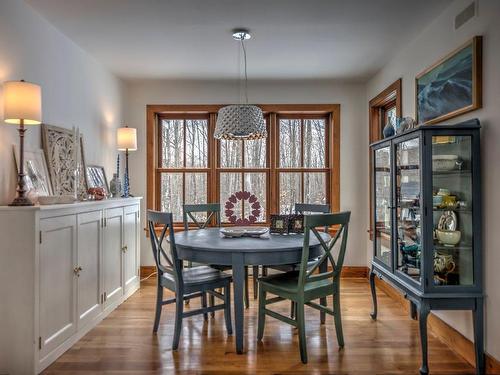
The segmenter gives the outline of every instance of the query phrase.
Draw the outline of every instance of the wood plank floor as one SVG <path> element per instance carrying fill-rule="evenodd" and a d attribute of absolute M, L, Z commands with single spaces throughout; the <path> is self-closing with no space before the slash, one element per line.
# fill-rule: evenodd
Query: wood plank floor
<path fill-rule="evenodd" d="M 420 354 L 417 322 L 410 319 L 399 304 L 380 291 L 379 296 L 379 319 L 375 322 L 370 319 L 371 303 L 368 282 L 364 279 L 343 279 L 341 285 L 343 324 L 345 339 L 345 347 L 343 351 L 338 350 L 332 316 L 327 316 L 326 325 L 319 325 L 319 312 L 306 307 L 307 340 L 309 363 L 304 366 L 300 361 L 297 332 L 293 327 L 268 317 L 263 343 L 256 343 L 257 312 L 257 301 L 251 301 L 251 307 L 245 311 L 245 355 L 235 354 L 234 337 L 226 335 L 222 311 L 206 322 L 199 316 L 185 319 L 178 351 L 171 351 L 174 311 L 173 305 L 164 307 L 158 336 L 152 334 L 155 294 L 154 277 L 144 283 L 139 291 L 112 313 L 46 370 L 44 374 L 279 374 L 345 374 L 362 375 L 385 374 L 419 374 Z M 473 368 L 430 334 L 429 342 L 431 374 L 474 374 Z M 289 303 L 283 302 L 272 306 L 282 313 L 288 313 Z M 199 306 L 199 301 L 192 300 L 192 307 Z"/>

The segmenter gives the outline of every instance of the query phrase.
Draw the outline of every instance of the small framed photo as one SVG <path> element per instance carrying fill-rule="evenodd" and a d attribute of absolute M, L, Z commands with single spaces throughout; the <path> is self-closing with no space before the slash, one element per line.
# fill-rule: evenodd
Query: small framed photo
<path fill-rule="evenodd" d="M 92 165 L 88 165 L 86 168 L 86 176 L 88 188 L 103 188 L 107 197 L 109 194 L 109 189 L 104 167 L 100 166 Z"/>
<path fill-rule="evenodd" d="M 289 224 L 289 215 L 283 215 L 275 214 L 270 217 L 271 222 L 270 233 L 284 234 L 288 234 Z"/>
<path fill-rule="evenodd" d="M 300 214 L 295 214 L 297 215 L 289 215 L 289 233 L 303 233 L 304 231 L 304 215 Z"/>

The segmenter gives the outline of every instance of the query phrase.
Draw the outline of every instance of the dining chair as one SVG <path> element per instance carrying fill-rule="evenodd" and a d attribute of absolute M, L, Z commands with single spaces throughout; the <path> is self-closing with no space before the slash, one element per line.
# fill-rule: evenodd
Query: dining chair
<path fill-rule="evenodd" d="M 346 249 L 350 212 L 341 212 L 332 214 L 306 215 L 304 223 L 304 238 L 301 262 L 299 270 L 290 272 L 267 276 L 259 279 L 258 331 L 257 335 L 258 341 L 262 341 L 266 315 L 290 324 L 299 330 L 299 346 L 302 363 L 307 363 L 306 335 L 305 326 L 304 306 L 306 305 L 333 316 L 334 320 L 338 345 L 343 348 L 344 342 L 341 319 L 340 296 L 340 277 Z M 290 300 L 296 303 L 296 315 L 293 319 L 268 309 L 267 306 L 283 300 Z M 309 248 L 311 235 L 317 238 L 321 247 L 324 251 L 323 255 L 317 259 L 312 267 L 309 264 Z M 316 227 L 339 225 L 338 231 L 330 241 L 325 242 Z M 325 298 L 333 295 L 333 309 L 312 301 L 319 298 Z M 331 269 L 323 272 L 315 272 L 324 261 L 330 263 Z M 334 258 L 333 250 L 339 238 L 341 240 L 337 258 Z M 267 293 L 277 296 L 267 300 Z"/>
<path fill-rule="evenodd" d="M 157 269 L 157 295 L 155 317 L 153 328 L 155 334 L 158 330 L 163 305 L 175 303 L 176 307 L 172 349 L 177 350 L 180 336 L 183 318 L 203 314 L 205 320 L 209 319 L 207 314 L 224 309 L 226 327 L 228 335 L 232 334 L 230 299 L 230 285 L 232 276 L 208 266 L 197 266 L 190 268 L 183 268 L 182 262 L 178 257 L 175 242 L 172 213 L 168 213 L 148 210 L 147 215 L 148 226 L 152 249 Z M 201 308 L 184 312 L 183 301 L 201 297 Z M 207 294 L 221 299 L 223 303 L 207 307 Z M 163 300 L 163 292 L 164 288 L 174 292 L 176 297 Z M 168 235 L 169 251 L 163 248 L 164 239 Z M 217 292 L 216 289 L 222 289 L 223 293 Z M 156 230 L 160 226 L 159 235 Z"/>
<path fill-rule="evenodd" d="M 327 204 L 319 204 L 299 203 L 295 203 L 294 208 L 295 214 L 319 214 L 330 213 L 330 206 Z M 296 270 L 301 264 L 292 264 L 288 265 L 262 266 L 262 275 L 266 277 L 268 273 L 268 269 L 272 269 L 283 272 L 290 272 Z M 294 306 L 296 306 L 292 300 L 290 315 L 293 320 L 294 316 L 295 310 Z M 321 322 L 324 323 L 325 314 L 321 314 Z M 324 231 L 328 233 L 328 226 L 325 226 Z M 254 284 L 254 294 L 258 288 Z M 326 304 L 326 300 L 322 302 Z M 314 262 L 313 260 L 311 264 Z"/>
<path fill-rule="evenodd" d="M 183 204 L 183 215 L 184 229 L 185 231 L 189 230 L 189 220 L 190 218 L 198 229 L 205 229 L 212 221 L 217 227 L 221 227 L 221 215 L 220 217 L 221 207 L 219 203 L 210 203 L 206 204 Z M 245 267 L 245 288 L 244 299 L 245 307 L 248 308 L 249 306 L 248 269 L 249 268 Z M 232 266 L 220 265 L 210 265 L 214 268 L 223 271 L 231 270 Z M 196 213 L 205 213 L 207 218 L 202 221 L 196 217 Z M 210 305 L 213 305 L 213 296 L 210 296 Z M 254 269 L 254 279 L 258 278 L 257 277 Z M 191 264 L 189 261 L 188 265 L 190 268 Z M 257 296 L 253 297 L 256 299 Z"/>

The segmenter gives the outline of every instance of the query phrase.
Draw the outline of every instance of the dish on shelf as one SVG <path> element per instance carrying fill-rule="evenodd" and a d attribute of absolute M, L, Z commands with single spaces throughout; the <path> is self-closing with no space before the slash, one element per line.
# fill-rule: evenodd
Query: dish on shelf
<path fill-rule="evenodd" d="M 442 274 L 446 274 L 452 272 L 455 268 L 456 266 L 454 260 L 453 255 L 449 254 L 445 254 L 437 253 L 436 254 L 434 258 L 434 271 L 437 273 Z"/>
<path fill-rule="evenodd" d="M 266 234 L 270 229 L 266 227 L 244 226 L 236 226 L 234 227 L 229 227 L 221 228 L 220 231 L 221 234 L 226 237 L 233 238 L 246 236 L 255 237 L 259 237 L 264 234 Z"/>
<path fill-rule="evenodd" d="M 458 155 L 433 155 L 432 158 L 432 166 L 434 171 L 440 172 L 451 171 L 455 169 L 458 165 L 459 163 L 459 159 Z"/>
<path fill-rule="evenodd" d="M 443 196 L 441 195 L 433 195 L 433 205 L 434 207 L 438 207 L 442 205 L 443 201 Z"/>
<path fill-rule="evenodd" d="M 446 230 L 447 231 L 455 231 L 457 228 L 457 217 L 455 212 L 450 210 L 446 210 L 448 211 L 444 211 L 440 217 L 438 222 L 437 229 L 442 231 Z"/>
<path fill-rule="evenodd" d="M 461 232 L 456 230 L 438 230 L 440 229 L 436 230 L 436 235 L 439 241 L 445 246 L 453 246 L 457 245 L 460 241 L 461 237 Z"/>

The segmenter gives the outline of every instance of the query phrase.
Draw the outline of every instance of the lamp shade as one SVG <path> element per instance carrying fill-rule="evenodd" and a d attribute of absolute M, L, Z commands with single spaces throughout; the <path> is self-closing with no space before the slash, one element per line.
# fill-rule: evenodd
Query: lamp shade
<path fill-rule="evenodd" d="M 137 133 L 135 128 L 122 127 L 117 129 L 117 147 L 119 151 L 126 151 L 124 150 L 133 151 L 137 151 Z"/>
<path fill-rule="evenodd" d="M 23 81 L 6 81 L 3 86 L 4 114 L 4 122 L 12 124 L 20 124 L 21 120 L 24 120 L 24 125 L 36 125 L 40 124 L 42 119 L 41 96 L 41 87 L 35 84 Z"/>
<path fill-rule="evenodd" d="M 231 140 L 242 139 L 259 139 L 267 137 L 267 132 L 262 110 L 258 107 L 253 105 L 231 105 L 220 108 L 216 123 L 216 128 L 213 136 L 218 139 L 227 139 Z"/>

